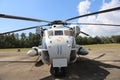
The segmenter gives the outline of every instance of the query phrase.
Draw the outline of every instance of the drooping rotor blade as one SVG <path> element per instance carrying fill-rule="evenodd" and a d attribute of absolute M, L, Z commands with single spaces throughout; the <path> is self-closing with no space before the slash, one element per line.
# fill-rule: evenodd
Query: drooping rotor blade
<path fill-rule="evenodd" d="M 105 24 L 93 23 L 66 23 L 69 25 L 73 24 L 82 25 L 96 25 L 107 26 L 111 26 L 120 27 L 120 24 Z"/>
<path fill-rule="evenodd" d="M 24 28 L 16 30 L 5 32 L 4 33 L 0 33 L 0 35 L 9 34 L 10 33 L 17 32 L 25 30 L 31 29 L 39 27 L 48 26 L 48 24 L 44 25 L 36 26 L 25 28 Z"/>
<path fill-rule="evenodd" d="M 6 63 L 4 62 L 9 63 L 35 63 L 37 61 L 0 61 L 0 63 Z"/>
<path fill-rule="evenodd" d="M 114 8 L 108 9 L 96 12 L 86 14 L 74 17 L 64 20 L 66 21 L 64 22 L 68 21 L 80 18 L 90 16 L 92 15 L 104 13 L 113 11 L 120 10 L 120 7 L 116 7 Z"/>
<path fill-rule="evenodd" d="M 81 33 L 87 36 L 91 36 L 90 35 L 82 31 L 80 31 Z"/>
<path fill-rule="evenodd" d="M 48 24 L 49 21 L 37 19 L 24 17 L 16 16 L 8 15 L 4 14 L 0 14 L 0 18 L 7 18 L 12 19 L 25 20 L 29 21 L 42 22 L 47 22 Z"/>

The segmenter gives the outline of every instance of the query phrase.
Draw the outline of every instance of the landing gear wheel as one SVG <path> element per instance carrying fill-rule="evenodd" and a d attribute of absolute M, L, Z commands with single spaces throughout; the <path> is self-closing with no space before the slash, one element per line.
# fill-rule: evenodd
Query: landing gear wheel
<path fill-rule="evenodd" d="M 62 77 L 66 76 L 67 71 L 67 67 L 55 67 L 51 66 L 50 71 L 51 74 L 56 77 Z"/>

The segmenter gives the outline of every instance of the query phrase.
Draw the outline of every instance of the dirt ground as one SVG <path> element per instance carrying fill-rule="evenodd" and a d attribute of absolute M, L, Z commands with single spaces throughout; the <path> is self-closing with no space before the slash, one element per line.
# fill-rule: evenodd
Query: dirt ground
<path fill-rule="evenodd" d="M 66 76 L 67 77 L 59 78 L 55 78 L 50 74 L 49 69 L 50 71 L 50 66 L 49 66 L 45 64 L 43 65 L 41 61 L 40 61 L 35 64 L 37 57 L 30 57 L 25 54 L 26 53 L 20 52 L 0 52 L 0 80 L 120 80 L 120 51 L 119 47 L 118 49 L 113 48 L 115 49 L 104 49 L 94 50 L 90 50 L 90 53 L 86 56 L 78 56 L 78 60 L 74 63 L 70 64 L 69 63 L 68 72 Z"/>

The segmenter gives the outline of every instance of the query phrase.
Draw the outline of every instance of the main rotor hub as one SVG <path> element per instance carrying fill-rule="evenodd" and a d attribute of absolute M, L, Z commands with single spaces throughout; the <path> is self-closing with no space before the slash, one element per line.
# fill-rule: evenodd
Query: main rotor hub
<path fill-rule="evenodd" d="M 52 22 L 51 21 L 50 25 L 65 25 L 66 23 L 60 20 L 56 20 Z"/>

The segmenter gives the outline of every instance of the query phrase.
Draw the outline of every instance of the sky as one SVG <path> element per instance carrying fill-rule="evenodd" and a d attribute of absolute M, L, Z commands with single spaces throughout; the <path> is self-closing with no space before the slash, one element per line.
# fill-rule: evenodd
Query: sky
<path fill-rule="evenodd" d="M 120 6 L 120 0 L 0 0 L 0 14 L 5 14 L 19 16 L 34 18 L 39 19 L 51 21 L 58 20 L 65 20 L 69 18 L 84 14 L 97 11 L 111 8 Z M 71 22 L 86 22 L 91 23 L 89 22 L 95 23 L 99 23 L 106 24 L 104 23 L 113 24 L 119 24 L 120 20 L 120 11 L 116 11 L 112 12 L 103 14 L 95 15 L 87 17 L 74 20 Z M 9 31 L 23 28 L 40 25 L 46 23 L 42 23 L 27 21 L 20 20 L 6 19 L 0 18 L 0 33 L 1 33 Z M 87 33 L 91 36 L 107 36 L 116 35 L 120 35 L 120 27 L 114 27 L 102 26 L 90 26 L 80 25 L 81 30 Z M 23 31 L 21 31 L 26 33 L 30 32 L 34 32 L 35 34 L 35 29 L 31 30 Z"/>

